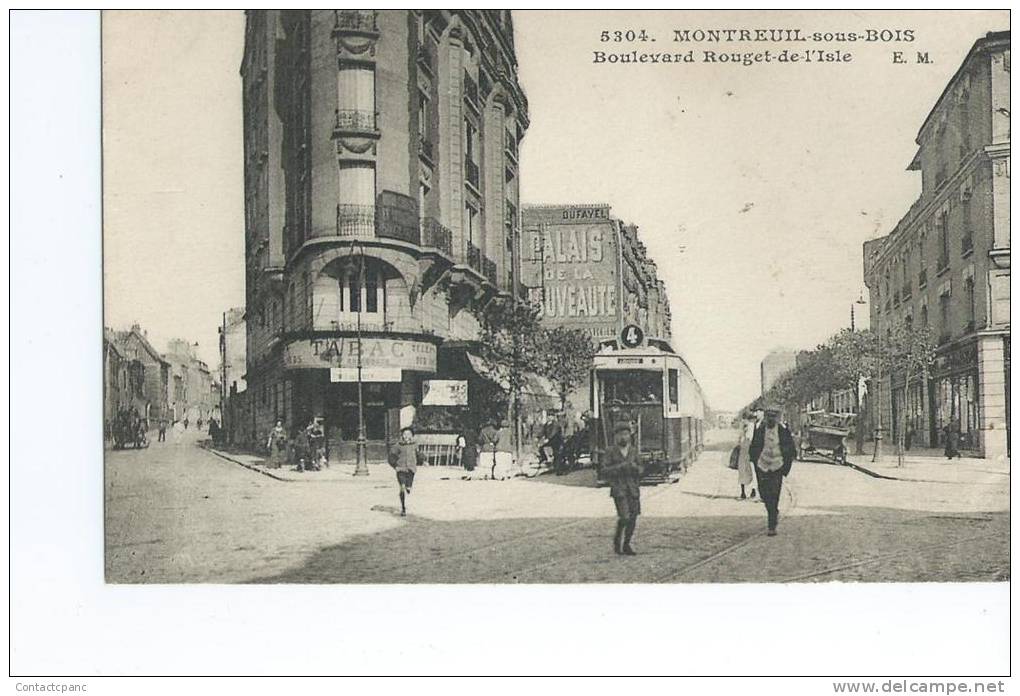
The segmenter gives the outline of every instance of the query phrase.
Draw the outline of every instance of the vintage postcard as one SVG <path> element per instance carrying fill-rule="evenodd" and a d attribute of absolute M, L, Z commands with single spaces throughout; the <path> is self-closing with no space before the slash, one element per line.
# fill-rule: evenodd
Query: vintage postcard
<path fill-rule="evenodd" d="M 434 584 L 1007 582 L 1010 578 L 1010 19 L 1008 11 L 598 11 L 321 9 L 102 13 L 104 569 L 106 583 Z"/>

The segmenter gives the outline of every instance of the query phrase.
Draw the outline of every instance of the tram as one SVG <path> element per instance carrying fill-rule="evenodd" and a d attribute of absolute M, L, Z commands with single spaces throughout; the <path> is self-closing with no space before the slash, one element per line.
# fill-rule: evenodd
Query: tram
<path fill-rule="evenodd" d="M 594 425 L 592 458 L 599 483 L 603 483 L 599 464 L 600 456 L 611 444 L 615 425 L 620 422 L 628 423 L 638 448 L 639 457 L 644 467 L 643 483 L 653 484 L 674 481 L 693 463 L 703 448 L 704 399 L 699 385 L 685 361 L 664 343 L 658 342 L 651 345 L 632 348 L 603 347 L 595 356 L 590 381 L 590 400 Z"/>

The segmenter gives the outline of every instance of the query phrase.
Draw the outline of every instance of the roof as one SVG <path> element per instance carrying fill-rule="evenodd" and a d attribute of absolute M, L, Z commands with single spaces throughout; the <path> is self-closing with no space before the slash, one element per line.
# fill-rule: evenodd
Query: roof
<path fill-rule="evenodd" d="M 124 331 L 110 331 L 115 337 L 118 347 L 124 346 L 129 339 L 133 338 L 141 344 L 144 350 L 150 354 L 156 362 L 169 366 L 169 363 L 148 341 L 146 337 L 136 329 L 134 328 Z"/>
<path fill-rule="evenodd" d="M 994 32 L 988 32 L 984 37 L 977 39 L 953 76 L 948 82 L 918 131 L 917 140 L 919 145 L 921 134 L 925 129 L 966 67 L 972 58 L 992 45 L 1004 41 L 1008 49 L 1010 38 L 1010 30 Z"/>

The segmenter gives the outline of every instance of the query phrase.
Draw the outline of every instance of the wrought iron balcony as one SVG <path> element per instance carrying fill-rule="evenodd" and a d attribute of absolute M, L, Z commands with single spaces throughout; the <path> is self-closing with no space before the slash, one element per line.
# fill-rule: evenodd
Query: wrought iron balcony
<path fill-rule="evenodd" d="M 517 162 L 518 158 L 518 144 L 515 136 L 514 136 L 509 132 L 505 132 L 505 152 L 510 159 L 514 162 Z"/>
<path fill-rule="evenodd" d="M 480 179 L 479 165 L 469 160 L 465 160 L 465 177 L 467 182 L 472 185 L 475 189 L 479 189 Z"/>
<path fill-rule="evenodd" d="M 479 111 L 479 94 L 477 84 L 469 75 L 465 74 L 464 77 L 464 101 L 476 111 Z"/>
<path fill-rule="evenodd" d="M 334 134 L 363 134 L 374 135 L 378 134 L 377 127 L 376 112 L 367 110 L 343 110 L 337 109 L 335 113 Z"/>
<path fill-rule="evenodd" d="M 467 265 L 480 273 L 482 272 L 481 253 L 479 248 L 469 241 L 467 244 Z"/>
<path fill-rule="evenodd" d="M 434 248 L 439 250 L 449 256 L 452 256 L 452 232 L 438 221 L 434 218 L 429 217 L 421 218 L 421 230 L 422 246 Z"/>
<path fill-rule="evenodd" d="M 404 208 L 382 205 L 375 206 L 367 205 L 341 204 L 337 206 L 336 233 L 339 237 L 378 238 L 394 239 L 416 245 L 420 244 L 420 234 L 415 213 Z"/>
<path fill-rule="evenodd" d="M 376 207 L 370 205 L 338 204 L 336 216 L 336 235 L 342 237 L 357 237 L 370 238 L 375 236 Z"/>
<path fill-rule="evenodd" d="M 418 46 L 416 57 L 417 62 L 421 67 L 425 68 L 428 73 L 432 75 L 433 69 L 433 53 L 430 47 L 426 44 L 422 44 Z"/>
<path fill-rule="evenodd" d="M 431 140 L 422 136 L 419 140 L 419 155 L 424 158 L 430 163 L 434 162 L 433 155 L 433 144 Z"/>
<path fill-rule="evenodd" d="M 378 34 L 376 10 L 334 10 L 334 33 Z"/>
<path fill-rule="evenodd" d="M 398 240 L 416 245 L 420 245 L 420 232 L 416 211 L 401 207 L 380 205 L 377 208 L 376 221 L 376 233 L 378 237 Z"/>
<path fill-rule="evenodd" d="M 483 274 L 493 286 L 498 285 L 497 278 L 498 280 L 497 266 L 495 262 L 486 256 L 482 256 L 482 270 Z"/>
<path fill-rule="evenodd" d="M 966 256 L 972 252 L 974 247 L 974 242 L 972 233 L 968 233 L 963 236 L 961 243 L 961 255 Z"/>

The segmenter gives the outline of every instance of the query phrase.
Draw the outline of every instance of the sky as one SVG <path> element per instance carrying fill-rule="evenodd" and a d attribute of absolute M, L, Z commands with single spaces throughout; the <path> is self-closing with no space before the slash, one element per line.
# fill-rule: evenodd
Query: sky
<path fill-rule="evenodd" d="M 613 215 L 636 225 L 665 282 L 672 307 L 674 347 L 687 358 L 713 409 L 737 409 L 758 395 L 759 361 L 773 348 L 809 349 L 850 324 L 850 307 L 863 294 L 861 243 L 891 230 L 920 192 L 920 174 L 907 171 L 920 125 L 975 40 L 988 31 L 1009 28 L 1008 12 L 514 12 L 519 79 L 529 99 L 531 124 L 521 148 L 521 204 L 598 202 L 611 204 Z M 159 348 L 176 335 L 199 343 L 200 354 L 212 365 L 218 363 L 216 330 L 223 311 L 244 301 L 242 130 L 239 71 L 245 21 L 241 12 L 107 12 L 104 17 L 104 255 L 107 325 L 119 328 L 139 321 Z M 804 33 L 912 29 L 914 42 L 822 44 L 853 53 L 850 63 L 744 65 L 700 62 L 703 49 L 719 52 L 777 50 L 775 45 L 673 43 L 673 28 L 802 28 Z M 695 64 L 594 64 L 593 51 L 678 52 L 695 49 Z M 656 42 L 602 43 L 601 31 L 645 28 Z M 867 307 L 857 306 L 857 326 L 867 326 Z M 894 50 L 902 50 L 908 64 L 892 65 Z M 931 62 L 919 65 L 913 57 L 927 51 Z M 795 52 L 815 45 L 793 44 Z"/>

